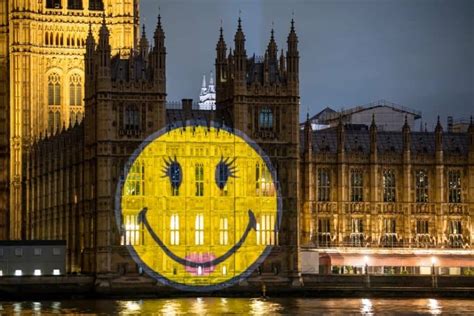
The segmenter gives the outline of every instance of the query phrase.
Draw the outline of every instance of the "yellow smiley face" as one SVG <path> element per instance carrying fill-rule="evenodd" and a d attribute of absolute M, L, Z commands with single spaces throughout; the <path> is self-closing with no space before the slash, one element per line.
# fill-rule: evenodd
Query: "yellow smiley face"
<path fill-rule="evenodd" d="M 158 132 L 148 138 L 132 156 L 125 170 L 125 178 L 119 185 L 117 192 L 116 218 L 122 234 L 122 243 L 126 244 L 133 258 L 145 272 L 165 284 L 186 290 L 213 290 L 234 284 L 246 277 L 263 261 L 277 241 L 281 212 L 279 192 L 273 169 L 269 160 L 258 146 L 238 132 L 200 125 L 193 125 Z"/>

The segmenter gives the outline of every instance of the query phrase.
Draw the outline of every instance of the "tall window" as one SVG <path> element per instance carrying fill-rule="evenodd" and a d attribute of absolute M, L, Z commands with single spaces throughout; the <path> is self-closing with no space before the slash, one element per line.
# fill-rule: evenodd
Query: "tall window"
<path fill-rule="evenodd" d="M 103 0 L 89 0 L 89 10 L 103 10 L 104 8 L 103 4 Z"/>
<path fill-rule="evenodd" d="M 364 226 L 363 219 L 361 218 L 353 218 L 352 221 L 352 228 L 350 237 L 351 239 L 351 245 L 354 246 L 359 246 L 357 247 L 363 246 L 364 232 Z"/>
<path fill-rule="evenodd" d="M 261 162 L 263 163 L 257 163 L 256 166 L 256 192 L 257 196 L 272 196 L 274 193 L 274 187 L 271 174 L 267 167 L 266 167 L 265 163 Z"/>
<path fill-rule="evenodd" d="M 426 171 L 424 170 L 417 170 L 415 174 L 415 180 L 416 198 L 416 202 L 424 203 L 428 202 L 428 176 Z"/>
<path fill-rule="evenodd" d="M 318 184 L 317 182 L 318 188 L 318 201 L 330 201 L 330 171 L 327 169 L 318 169 Z"/>
<path fill-rule="evenodd" d="M 389 169 L 390 170 L 384 170 L 383 175 L 383 196 L 384 202 L 395 202 L 396 200 L 396 185 L 395 174 L 393 170 Z"/>
<path fill-rule="evenodd" d="M 180 226 L 179 219 L 179 215 L 175 214 L 172 214 L 170 218 L 170 244 L 173 245 L 179 245 L 180 241 L 180 236 L 179 232 Z"/>
<path fill-rule="evenodd" d="M 361 170 L 353 169 L 351 171 L 351 201 L 354 202 L 362 202 L 363 200 L 363 174 Z"/>
<path fill-rule="evenodd" d="M 70 105 L 73 106 L 78 106 L 82 105 L 82 81 L 80 75 L 76 74 L 73 74 L 70 78 L 69 93 L 70 91 Z"/>
<path fill-rule="evenodd" d="M 136 196 L 145 194 L 145 166 L 143 162 L 135 162 L 130 169 L 127 177 L 126 186 L 126 191 L 125 191 L 127 195 L 132 195 Z"/>
<path fill-rule="evenodd" d="M 137 215 L 124 215 L 124 226 L 125 232 L 122 238 L 121 245 L 139 245 L 143 244 L 143 226 L 138 224 L 138 219 Z"/>
<path fill-rule="evenodd" d="M 80 9 L 84 8 L 82 6 L 82 0 L 68 0 L 68 9 Z"/>
<path fill-rule="evenodd" d="M 60 9 L 61 7 L 61 0 L 47 0 L 46 3 L 46 7 L 50 9 Z"/>
<path fill-rule="evenodd" d="M 460 220 L 451 220 L 449 221 L 448 232 L 449 246 L 455 248 L 461 248 L 463 245 L 462 224 Z"/>
<path fill-rule="evenodd" d="M 61 126 L 61 118 L 60 111 L 58 110 L 50 110 L 48 113 L 48 130 L 50 134 L 54 134 L 60 130 Z"/>
<path fill-rule="evenodd" d="M 326 247 L 330 246 L 331 240 L 331 239 L 330 218 L 321 218 L 319 219 L 318 220 L 318 245 L 323 247 L 326 246 Z"/>
<path fill-rule="evenodd" d="M 461 203 L 461 172 L 458 170 L 450 170 L 448 173 L 449 199 L 449 203 Z"/>
<path fill-rule="evenodd" d="M 416 238 L 417 246 L 423 247 L 427 246 L 426 247 L 431 245 L 431 237 L 429 233 L 429 221 L 425 219 L 418 219 L 416 222 Z"/>
<path fill-rule="evenodd" d="M 272 129 L 273 127 L 273 114 L 270 108 L 265 107 L 260 110 L 259 117 L 259 128 L 262 129 Z"/>
<path fill-rule="evenodd" d="M 60 92 L 61 91 L 60 78 L 58 74 L 56 73 L 51 73 L 48 77 L 48 104 L 51 106 L 59 106 L 61 101 L 60 100 L 61 97 Z"/>
<path fill-rule="evenodd" d="M 133 105 L 132 105 L 125 107 L 124 124 L 125 130 L 140 130 L 140 114 L 137 106 Z"/>
<path fill-rule="evenodd" d="M 220 235 L 219 241 L 220 245 L 227 245 L 228 243 L 229 228 L 228 225 L 228 218 L 224 217 L 222 217 L 220 218 L 219 229 L 219 237 Z"/>
<path fill-rule="evenodd" d="M 196 191 L 195 195 L 198 196 L 204 196 L 204 169 L 203 164 L 200 163 L 195 165 L 195 181 Z"/>
<path fill-rule="evenodd" d="M 195 245 L 203 245 L 204 243 L 204 218 L 203 214 L 197 214 L 195 220 Z"/>
<path fill-rule="evenodd" d="M 397 241 L 396 224 L 396 219 L 392 218 L 384 218 L 383 221 L 383 229 L 382 244 L 385 246 L 391 247 L 395 246 Z"/>
<path fill-rule="evenodd" d="M 421 219 L 423 220 L 417 220 L 416 225 L 416 233 L 419 234 L 428 234 L 429 232 L 429 221 L 427 220 Z"/>
<path fill-rule="evenodd" d="M 256 227 L 257 245 L 275 245 L 275 216 L 272 214 L 265 214 L 261 215 L 260 219 L 257 223 Z"/>

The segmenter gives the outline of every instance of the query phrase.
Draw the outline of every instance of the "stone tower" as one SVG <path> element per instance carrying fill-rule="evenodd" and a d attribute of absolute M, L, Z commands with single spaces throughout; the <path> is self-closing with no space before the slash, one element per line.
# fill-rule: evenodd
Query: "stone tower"
<path fill-rule="evenodd" d="M 104 15 L 110 27 L 112 52 L 128 52 L 137 43 L 138 29 L 138 9 L 139 1 L 99 0 L 41 0 L 37 1 L 7 0 L 0 3 L 0 69 L 2 74 L 0 81 L 0 167 L 0 238 L 25 239 L 25 202 L 28 198 L 23 193 L 22 182 L 26 173 L 21 161 L 25 159 L 32 142 L 42 134 L 55 134 L 64 126 L 82 120 L 83 112 L 83 92 L 84 76 L 83 59 L 87 34 L 90 26 L 96 35 Z"/>
<path fill-rule="evenodd" d="M 115 271 L 117 265 L 128 264 L 130 259 L 127 253 L 121 253 L 120 236 L 116 228 L 114 213 L 116 186 L 120 178 L 124 176 L 124 166 L 134 151 L 147 136 L 165 126 L 166 114 L 166 57 L 165 36 L 159 16 L 151 50 L 143 28 L 138 50 L 131 50 L 127 56 L 112 53 L 110 42 L 111 36 L 105 18 L 99 32 L 98 42 L 96 43 L 91 31 L 87 37 L 85 61 L 85 104 L 84 137 L 84 201 L 87 205 L 86 210 L 92 214 L 94 223 L 95 239 L 94 259 L 89 260 L 96 266 L 83 266 L 83 270 L 100 274 Z"/>
<path fill-rule="evenodd" d="M 288 36 L 286 53 L 282 50 L 279 54 L 272 30 L 265 56 L 248 56 L 245 47 L 245 37 L 240 17 L 234 39 L 234 49 L 227 50 L 221 28 L 216 50 L 216 107 L 218 120 L 243 132 L 258 143 L 269 157 L 277 171 L 277 180 L 280 186 L 282 198 L 283 216 L 278 238 L 279 247 L 268 258 L 263 269 L 279 270 L 292 281 L 299 281 L 300 263 L 298 251 L 299 245 L 298 231 L 300 216 L 298 199 L 299 193 L 299 107 L 300 100 L 299 91 L 299 59 L 298 42 L 293 19 L 291 23 L 290 32 Z"/>

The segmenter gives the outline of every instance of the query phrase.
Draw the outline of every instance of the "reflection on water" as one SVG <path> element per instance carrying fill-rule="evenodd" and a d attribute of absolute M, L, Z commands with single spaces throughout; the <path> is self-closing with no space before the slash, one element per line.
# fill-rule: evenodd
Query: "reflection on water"
<path fill-rule="evenodd" d="M 144 314 L 167 315 L 219 315 L 223 314 L 246 315 L 293 315 L 297 314 L 308 315 L 330 315 L 355 314 L 368 315 L 389 314 L 422 315 L 461 314 L 474 315 L 474 301 L 470 300 L 432 299 L 358 299 L 354 298 L 346 299 L 286 298 L 271 298 L 267 299 L 257 298 L 211 298 L 204 298 L 146 299 L 140 300 L 80 300 L 46 301 L 0 302 L 0 314 L 25 314 L 46 315 L 59 313 L 64 314 L 114 314 L 131 315 Z"/>

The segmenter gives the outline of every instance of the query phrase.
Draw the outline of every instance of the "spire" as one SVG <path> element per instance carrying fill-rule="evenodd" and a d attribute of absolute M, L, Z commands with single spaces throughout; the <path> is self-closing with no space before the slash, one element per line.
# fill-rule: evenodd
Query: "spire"
<path fill-rule="evenodd" d="M 245 36 L 242 30 L 241 20 L 240 16 L 238 20 L 238 25 L 237 30 L 235 34 L 234 40 L 235 44 L 235 55 L 241 55 L 245 54 Z"/>
<path fill-rule="evenodd" d="M 376 130 L 377 128 L 375 121 L 375 113 L 372 114 L 372 119 L 370 128 L 371 130 L 374 129 Z"/>
<path fill-rule="evenodd" d="M 164 42 L 165 36 L 162 26 L 161 20 L 161 16 L 159 13 L 158 17 L 157 24 L 154 34 L 154 36 L 155 48 L 159 49 L 163 47 L 164 46 Z"/>
<path fill-rule="evenodd" d="M 437 119 L 437 123 L 435 128 L 435 132 L 440 133 L 438 132 L 443 132 L 443 129 L 440 122 L 440 116 L 438 115 Z"/>
<path fill-rule="evenodd" d="M 411 148 L 411 132 L 410 127 L 408 123 L 408 119 L 406 114 L 405 117 L 405 121 L 402 129 L 403 137 L 403 145 L 404 151 L 409 151 Z"/>
<path fill-rule="evenodd" d="M 375 120 L 375 113 L 373 113 L 372 116 L 372 120 L 370 128 L 370 140 L 371 138 L 370 149 L 371 153 L 376 154 L 377 152 L 377 126 Z"/>
<path fill-rule="evenodd" d="M 142 30 L 142 34 L 139 45 L 140 49 L 140 53 L 144 59 L 145 57 L 146 59 L 149 49 L 149 44 L 146 34 L 145 24 L 143 24 Z"/>
<path fill-rule="evenodd" d="M 440 118 L 438 115 L 437 122 L 435 129 L 435 145 L 436 151 L 442 151 L 443 149 L 442 142 L 443 144 L 443 137 L 442 132 L 443 134 L 443 129 L 440 122 Z"/>
<path fill-rule="evenodd" d="M 109 45 L 109 38 L 110 34 L 108 28 L 107 28 L 105 12 L 104 12 L 102 16 L 102 24 L 99 33 L 99 45 L 102 49 L 106 49 Z"/>
<path fill-rule="evenodd" d="M 202 86 L 201 88 L 205 90 L 207 88 L 206 77 L 204 73 L 202 81 Z"/>
<path fill-rule="evenodd" d="M 272 27 L 271 31 L 271 35 L 267 50 L 269 55 L 269 58 L 271 62 L 276 62 L 277 60 L 277 56 L 278 52 L 277 45 L 274 38 L 274 30 Z"/>
<path fill-rule="evenodd" d="M 304 150 L 306 153 L 310 153 L 312 148 L 312 128 L 309 114 L 307 111 L 307 115 L 305 124 L 304 129 L 305 141 L 304 146 Z"/>
<path fill-rule="evenodd" d="M 287 39 L 288 50 L 287 51 L 287 65 L 288 81 L 294 83 L 292 84 L 297 84 L 299 77 L 299 61 L 298 42 L 298 38 L 295 31 L 294 21 L 292 18 L 290 32 Z"/>
<path fill-rule="evenodd" d="M 211 69 L 210 75 L 209 86 L 214 86 L 214 77 L 213 72 Z"/>
<path fill-rule="evenodd" d="M 91 51 L 93 52 L 95 48 L 95 40 L 92 31 L 92 25 L 90 21 L 89 24 L 89 29 L 88 34 L 86 40 L 86 52 L 90 53 Z"/>

